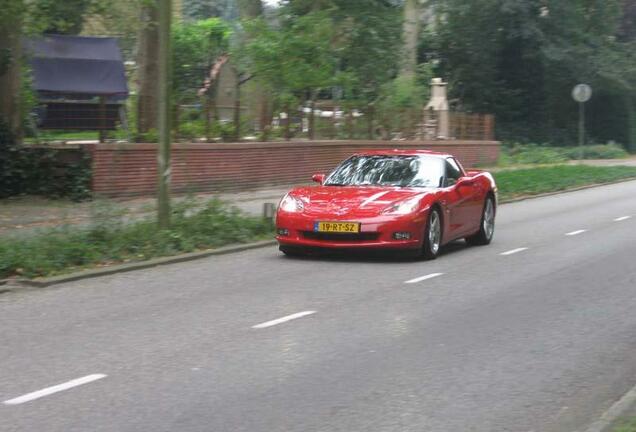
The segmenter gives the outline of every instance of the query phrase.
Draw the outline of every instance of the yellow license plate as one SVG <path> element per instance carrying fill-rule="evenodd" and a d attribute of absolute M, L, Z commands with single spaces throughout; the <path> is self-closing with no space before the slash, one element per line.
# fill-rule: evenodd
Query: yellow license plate
<path fill-rule="evenodd" d="M 360 233 L 360 223 L 344 222 L 316 222 L 314 227 L 314 231 L 318 232 L 341 233 Z"/>

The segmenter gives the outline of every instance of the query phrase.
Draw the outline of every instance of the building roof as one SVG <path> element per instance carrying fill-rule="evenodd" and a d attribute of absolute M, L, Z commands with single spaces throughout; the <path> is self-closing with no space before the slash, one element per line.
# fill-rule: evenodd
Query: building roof
<path fill-rule="evenodd" d="M 50 94 L 80 95 L 84 97 L 105 96 L 128 96 L 128 87 L 121 52 L 115 38 L 88 37 L 53 35 L 46 35 L 41 38 L 29 40 L 26 44 L 33 71 L 33 85 L 35 90 L 41 93 Z"/>

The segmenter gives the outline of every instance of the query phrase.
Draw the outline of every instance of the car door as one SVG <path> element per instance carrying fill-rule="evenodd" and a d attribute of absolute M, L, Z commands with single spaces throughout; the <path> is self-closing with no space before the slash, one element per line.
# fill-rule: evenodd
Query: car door
<path fill-rule="evenodd" d="M 446 215 L 448 222 L 449 233 L 447 240 L 457 239 L 465 235 L 470 234 L 475 230 L 479 223 L 474 221 L 473 215 L 477 192 L 474 183 L 468 182 L 464 182 L 458 183 L 459 179 L 465 176 L 463 170 L 453 157 L 445 159 L 445 176 L 444 180 Z"/>

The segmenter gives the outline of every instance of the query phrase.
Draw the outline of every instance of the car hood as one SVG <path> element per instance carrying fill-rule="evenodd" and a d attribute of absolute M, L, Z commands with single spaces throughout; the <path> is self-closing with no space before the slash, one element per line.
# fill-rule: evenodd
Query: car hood
<path fill-rule="evenodd" d="M 298 188 L 292 191 L 291 195 L 303 201 L 305 214 L 319 216 L 377 216 L 392 205 L 417 197 L 423 198 L 433 193 L 432 189 L 417 188 L 419 189 L 406 188 L 358 187 L 317 186 L 317 187 Z"/>

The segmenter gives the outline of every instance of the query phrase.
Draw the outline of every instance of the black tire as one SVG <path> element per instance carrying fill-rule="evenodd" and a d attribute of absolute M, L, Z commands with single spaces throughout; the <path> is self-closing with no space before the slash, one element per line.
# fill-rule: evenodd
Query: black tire
<path fill-rule="evenodd" d="M 472 246 L 481 246 L 488 245 L 491 243 L 494 236 L 496 211 L 495 204 L 493 197 L 489 195 L 485 200 L 480 223 L 480 228 L 478 232 L 472 236 L 468 237 L 465 239 L 468 244 Z"/>
<path fill-rule="evenodd" d="M 441 249 L 441 245 L 443 229 L 441 214 L 437 208 L 431 208 L 424 233 L 424 237 L 422 251 L 422 257 L 427 260 L 433 260 L 438 257 Z"/>

